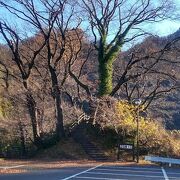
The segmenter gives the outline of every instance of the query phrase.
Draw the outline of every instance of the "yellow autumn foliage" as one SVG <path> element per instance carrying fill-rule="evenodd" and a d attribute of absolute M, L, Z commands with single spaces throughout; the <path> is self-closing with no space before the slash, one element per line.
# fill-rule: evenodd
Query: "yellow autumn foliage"
<path fill-rule="evenodd" d="M 169 155 L 177 157 L 180 157 L 180 141 L 176 138 L 163 127 L 162 123 L 159 122 L 148 118 L 146 118 L 139 116 L 139 133 L 140 143 L 141 147 L 144 147 L 153 153 L 169 156 Z M 132 136 L 132 138 L 136 136 L 137 126 L 137 118 L 136 120 L 137 114 L 137 109 L 134 105 L 130 104 L 126 101 L 120 101 L 115 104 L 116 129 L 118 129 L 120 133 L 121 131 L 125 132 L 125 135 Z M 139 108 L 140 112 L 141 110 L 142 112 L 143 108 L 141 105 Z"/>
<path fill-rule="evenodd" d="M 135 105 L 130 104 L 126 101 L 119 101 L 114 105 L 116 106 L 115 111 L 116 121 L 118 122 L 117 125 L 119 129 L 123 129 L 124 130 L 130 134 L 134 133 L 136 131 L 137 125 L 136 117 L 137 113 L 137 107 L 133 106 Z M 144 119 L 141 117 L 139 117 L 139 122 L 140 126 L 144 126 Z M 139 107 L 139 109 L 142 109 L 142 107 Z"/>
<path fill-rule="evenodd" d="M 98 105 L 96 111 L 96 115 L 95 119 L 97 124 L 103 129 L 111 129 L 115 130 L 119 137 L 123 137 L 122 140 L 132 141 L 136 142 L 137 134 L 137 111 L 142 112 L 144 108 L 143 106 L 139 106 L 138 108 L 132 104 L 124 100 L 117 101 L 116 99 L 107 97 L 103 99 L 98 99 Z M 162 123 L 152 119 L 148 118 L 142 117 L 140 112 L 139 117 L 139 139 L 140 147 L 146 151 L 150 153 L 163 155 L 167 156 L 172 155 L 170 156 L 180 157 L 180 140 L 177 139 L 177 137 L 180 137 L 180 133 L 174 132 L 173 134 L 166 130 Z"/>
<path fill-rule="evenodd" d="M 9 116 L 9 115 L 13 108 L 11 103 L 3 98 L 0 98 L 0 118 L 4 118 L 8 116 Z"/>

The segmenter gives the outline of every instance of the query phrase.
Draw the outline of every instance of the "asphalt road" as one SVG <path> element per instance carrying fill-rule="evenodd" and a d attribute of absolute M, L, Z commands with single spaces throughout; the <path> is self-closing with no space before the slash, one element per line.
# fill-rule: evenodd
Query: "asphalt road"
<path fill-rule="evenodd" d="M 180 169 L 170 168 L 166 168 L 154 166 L 110 166 L 100 165 L 95 167 L 91 167 L 75 168 L 76 167 L 68 168 L 56 169 L 52 170 L 48 170 L 34 171 L 30 173 L 13 175 L 0 175 L 0 180 L 67 180 L 71 179 L 84 180 L 82 179 L 89 180 L 153 180 L 180 180 Z"/>

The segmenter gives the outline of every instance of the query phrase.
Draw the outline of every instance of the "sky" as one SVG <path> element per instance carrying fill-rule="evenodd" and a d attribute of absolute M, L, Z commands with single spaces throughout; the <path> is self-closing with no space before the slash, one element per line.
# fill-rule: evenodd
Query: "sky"
<path fill-rule="evenodd" d="M 178 15 L 177 20 L 171 20 L 173 19 L 169 20 L 171 19 L 167 20 L 162 21 L 164 22 L 156 23 L 155 26 L 154 31 L 156 31 L 159 36 L 165 36 L 173 33 L 179 29 L 180 29 L 180 0 L 173 0 L 174 4 L 176 10 Z"/>
<path fill-rule="evenodd" d="M 170 17 L 171 19 L 167 19 L 162 21 L 163 22 L 152 23 L 148 26 L 147 30 L 149 27 L 151 32 L 152 31 L 154 35 L 162 36 L 166 36 L 175 32 L 179 29 L 180 29 L 180 0 L 170 0 L 173 2 L 175 10 L 179 17 L 175 17 L 178 18 L 173 20 L 172 19 L 172 17 Z M 155 2 L 157 1 L 155 0 L 154 0 Z"/>
<path fill-rule="evenodd" d="M 173 33 L 179 29 L 180 27 L 180 22 L 169 20 L 165 20 L 165 21 L 157 23 L 154 25 L 154 33 L 160 36 L 166 36 Z"/>
<path fill-rule="evenodd" d="M 173 33 L 179 29 L 180 27 L 180 17 L 178 22 L 178 20 L 165 20 L 162 22 L 156 23 L 154 26 L 154 31 L 160 36 L 165 36 Z M 180 0 L 174 0 L 175 7 L 177 11 L 180 11 Z"/>
<path fill-rule="evenodd" d="M 170 19 L 168 21 L 168 19 L 161 22 L 154 23 L 149 26 L 148 29 L 149 27 L 151 32 L 152 31 L 154 35 L 162 36 L 166 36 L 175 32 L 179 29 L 180 29 L 180 17 L 178 22 L 178 20 L 174 20 Z M 2 16 L 4 20 L 5 19 L 6 19 L 12 22 L 12 20 L 9 14 L 5 13 L 5 11 L 3 12 L 1 8 L 0 15 L 1 16 L 0 19 L 1 19 Z M 175 4 L 176 9 L 180 11 L 180 0 L 173 0 Z M 29 30 L 29 34 L 33 34 L 32 33 L 29 28 L 28 26 L 26 32 L 27 34 Z M 2 41 L 1 37 L 2 38 L 0 35 L 0 42 L 2 42 Z M 19 28 L 22 29 L 22 26 Z M 27 27 L 23 27 L 23 29 L 25 28 Z M 15 20 L 14 17 L 13 19 Z"/>

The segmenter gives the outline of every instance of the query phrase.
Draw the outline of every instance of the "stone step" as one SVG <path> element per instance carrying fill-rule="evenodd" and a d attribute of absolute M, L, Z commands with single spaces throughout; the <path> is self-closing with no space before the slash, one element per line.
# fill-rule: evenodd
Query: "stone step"
<path fill-rule="evenodd" d="M 71 134 L 75 141 L 79 143 L 83 148 L 85 152 L 89 155 L 90 159 L 98 161 L 104 161 L 108 160 L 108 158 L 100 149 L 96 147 L 97 146 L 93 144 L 88 137 L 84 135 L 84 128 L 82 126 L 78 126 L 80 127 L 76 127 L 73 131 L 72 134 Z"/>

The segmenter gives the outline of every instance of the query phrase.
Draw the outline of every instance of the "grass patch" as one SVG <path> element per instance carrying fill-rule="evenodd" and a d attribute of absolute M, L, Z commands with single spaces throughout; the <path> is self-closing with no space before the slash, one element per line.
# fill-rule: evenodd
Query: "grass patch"
<path fill-rule="evenodd" d="M 75 142 L 72 138 L 68 138 L 66 139 L 65 139 L 53 146 L 44 150 L 42 150 L 38 151 L 34 158 L 39 159 L 53 159 L 66 160 L 71 159 L 69 160 L 74 160 L 87 159 L 87 155 L 86 154 L 80 145 Z"/>

